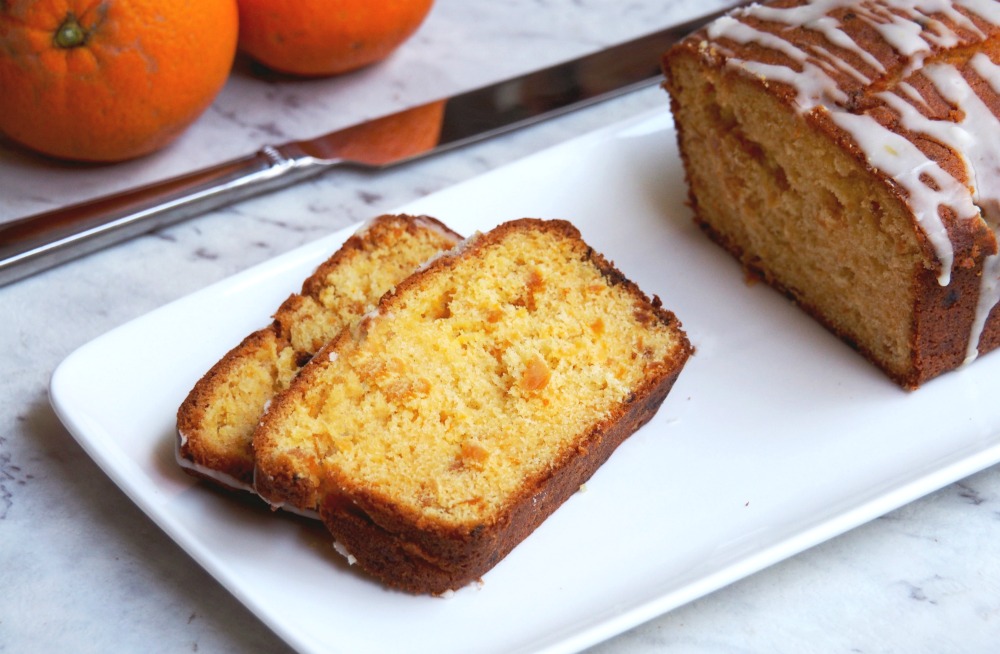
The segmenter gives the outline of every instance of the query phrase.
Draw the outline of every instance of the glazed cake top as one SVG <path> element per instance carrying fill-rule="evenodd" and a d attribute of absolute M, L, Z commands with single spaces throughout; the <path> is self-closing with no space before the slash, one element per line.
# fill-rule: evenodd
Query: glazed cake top
<path fill-rule="evenodd" d="M 785 0 L 741 9 L 719 19 L 687 42 L 708 59 L 753 77 L 812 120 L 831 126 L 838 138 L 899 191 L 909 206 L 940 264 L 938 280 L 947 286 L 956 257 L 955 224 L 981 230 L 984 220 L 996 241 L 1000 234 L 1000 124 L 1000 1 L 987 0 Z M 1000 302 L 1000 258 L 994 249 L 984 264 L 978 309 L 966 361 L 976 358 L 979 338 L 990 310 Z"/>

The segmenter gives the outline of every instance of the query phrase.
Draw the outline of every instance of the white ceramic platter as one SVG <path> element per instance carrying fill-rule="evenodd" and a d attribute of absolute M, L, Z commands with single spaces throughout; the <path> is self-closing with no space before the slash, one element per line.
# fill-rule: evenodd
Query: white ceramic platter
<path fill-rule="evenodd" d="M 669 115 L 661 111 L 589 134 L 400 209 L 437 216 L 465 234 L 522 216 L 570 219 L 593 247 L 611 257 L 622 271 L 678 315 L 697 349 L 656 418 L 626 442 L 585 486 L 482 580 L 445 600 L 387 591 L 344 563 L 321 530 L 300 519 L 270 513 L 247 495 L 239 501 L 193 481 L 174 465 L 174 413 L 197 377 L 243 336 L 266 323 L 277 305 L 350 234 L 343 231 L 218 283 L 115 330 L 76 351 L 53 374 L 52 404 L 71 432 L 115 482 L 182 547 L 292 646 L 303 652 L 564 652 L 582 649 L 803 550 L 1000 460 L 1000 356 L 994 354 L 911 393 L 902 390 L 765 285 L 747 285 L 738 266 L 692 225 Z"/>

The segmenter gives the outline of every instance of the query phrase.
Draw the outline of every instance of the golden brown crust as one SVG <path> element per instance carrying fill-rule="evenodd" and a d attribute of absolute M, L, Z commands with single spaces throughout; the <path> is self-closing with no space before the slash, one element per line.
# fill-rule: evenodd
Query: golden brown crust
<path fill-rule="evenodd" d="M 603 257 L 581 243 L 578 231 L 567 222 L 521 219 L 475 237 L 400 283 L 394 292 L 384 295 L 375 313 L 355 326 L 356 335 L 347 330 L 321 350 L 287 392 L 275 399 L 255 435 L 258 491 L 279 502 L 310 506 L 315 502 L 328 529 L 356 560 L 359 566 L 388 585 L 413 593 L 441 593 L 479 579 L 584 483 L 624 439 L 655 415 L 692 350 L 675 316 L 660 305 L 659 299 L 650 299 Z M 604 417 L 573 438 L 573 443 L 536 473 L 525 479 L 497 505 L 489 505 L 476 520 L 443 521 L 419 510 L 395 495 L 394 490 L 360 481 L 335 462 L 308 471 L 297 456 L 284 456 L 280 447 L 291 416 L 302 415 L 306 393 L 330 382 L 324 372 L 343 357 L 350 357 L 360 335 L 368 333 L 379 318 L 404 313 L 423 289 L 434 288 L 432 280 L 454 276 L 460 264 L 477 258 L 509 234 L 529 230 L 546 230 L 581 244 L 577 251 L 581 260 L 598 271 L 606 284 L 619 288 L 634 301 L 633 319 L 639 324 L 667 329 L 676 340 L 671 358 L 649 366 L 642 381 Z M 322 461 L 324 447 L 318 447 L 311 461 Z"/>

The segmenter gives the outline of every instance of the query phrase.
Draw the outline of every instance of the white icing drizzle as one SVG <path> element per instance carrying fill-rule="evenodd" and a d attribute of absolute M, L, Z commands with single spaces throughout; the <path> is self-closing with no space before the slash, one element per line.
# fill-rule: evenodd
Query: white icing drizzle
<path fill-rule="evenodd" d="M 458 243 L 462 239 L 458 235 L 447 228 L 441 223 L 427 216 L 421 215 L 414 217 L 414 222 L 425 228 L 438 234 L 454 243 Z"/>
<path fill-rule="evenodd" d="M 847 97 L 837 85 L 829 82 L 830 78 L 820 65 L 814 62 L 807 53 L 780 36 L 763 31 L 741 22 L 729 15 L 719 19 L 709 26 L 708 34 L 711 39 L 722 37 L 741 44 L 753 43 L 783 53 L 802 67 L 801 71 L 781 65 L 731 59 L 731 63 L 736 63 L 746 71 L 762 79 L 784 82 L 797 89 L 798 95 L 796 102 L 802 111 L 825 102 L 839 103 L 846 102 Z"/>
<path fill-rule="evenodd" d="M 942 37 L 935 38 L 935 34 L 932 29 L 938 27 L 938 21 L 925 18 L 926 32 L 920 24 L 913 20 L 899 20 L 897 15 L 884 7 L 875 7 L 867 8 L 862 6 L 858 8 L 857 15 L 872 27 L 876 29 L 885 41 L 897 52 L 911 59 L 912 65 L 917 68 L 923 56 L 930 52 L 933 46 L 930 41 L 938 42 L 943 46 L 948 44 L 939 42 Z M 930 40 L 925 39 L 921 35 L 926 35 Z"/>
<path fill-rule="evenodd" d="M 820 46 L 812 45 L 809 50 L 821 56 L 819 61 L 823 67 L 829 69 L 831 68 L 852 77 L 863 85 L 868 85 L 872 83 L 872 79 L 850 65 L 842 59 L 834 56 L 830 51 Z"/>
<path fill-rule="evenodd" d="M 181 456 L 179 446 L 186 441 L 186 437 L 181 433 L 181 439 L 175 452 L 175 458 L 180 467 L 193 471 L 199 475 L 213 480 L 221 485 L 232 489 L 255 493 L 253 487 L 230 475 L 221 472 L 190 460 Z"/>
<path fill-rule="evenodd" d="M 283 503 L 267 502 L 272 509 L 285 511 L 309 519 L 316 520 L 320 520 L 321 516 L 317 510 L 303 509 L 291 504 Z"/>
<path fill-rule="evenodd" d="M 929 108 L 923 98 L 915 87 L 910 82 L 901 82 L 897 85 L 897 89 L 905 93 L 910 103 L 916 105 L 918 104 L 922 106 L 924 110 L 929 112 Z"/>
<path fill-rule="evenodd" d="M 948 65 L 934 65 L 928 67 L 925 73 L 945 99 L 962 109 L 963 115 L 959 122 L 923 120 L 926 132 L 941 142 L 959 152 L 965 161 L 973 179 L 973 198 L 981 207 L 1000 200 L 1000 156 L 997 149 L 997 143 L 992 140 L 1000 131 L 1000 120 L 975 92 L 963 75 L 955 67 Z M 984 59 L 995 72 L 998 68 L 983 55 L 978 55 L 980 64 Z"/>
<path fill-rule="evenodd" d="M 482 232 L 478 231 L 459 241 L 449 250 L 440 251 L 429 258 L 416 268 L 415 272 L 422 272 L 427 269 L 439 259 L 447 257 L 457 257 L 482 237 Z"/>
<path fill-rule="evenodd" d="M 985 220 L 1000 241 L 1000 156 L 995 142 L 1000 130 L 1000 121 L 978 96 L 959 70 L 950 64 L 923 65 L 935 49 L 953 47 L 964 42 L 960 29 L 982 40 L 986 35 L 960 8 L 992 25 L 1000 25 L 1000 2 L 991 0 L 817 0 L 797 7 L 783 8 L 752 5 L 712 24 L 707 34 L 728 57 L 727 63 L 763 80 L 783 83 L 794 89 L 799 112 L 823 111 L 854 140 L 872 167 L 881 171 L 905 190 L 908 204 L 942 265 L 937 279 L 942 286 L 950 284 L 954 255 L 953 245 L 938 211 L 940 206 L 951 207 L 961 220 Z M 927 118 L 927 104 L 915 87 L 905 81 L 898 85 L 898 93 L 883 92 L 877 96 L 897 114 L 906 130 L 923 135 L 960 153 L 973 188 L 968 188 L 927 157 L 913 143 L 866 115 L 851 113 L 846 107 L 848 97 L 833 77 L 836 71 L 868 85 L 870 76 L 823 47 L 810 45 L 808 53 L 780 35 L 741 22 L 740 17 L 752 16 L 763 21 L 817 31 L 836 48 L 851 53 L 876 72 L 885 73 L 885 67 L 843 30 L 830 12 L 849 7 L 855 16 L 873 28 L 905 61 L 900 80 L 920 68 L 940 95 L 965 113 L 960 122 Z M 981 286 L 965 362 L 976 359 L 978 343 L 990 311 L 1000 302 L 1000 255 L 992 255 L 984 263 Z M 754 44 L 779 52 L 793 61 L 795 67 L 739 59 L 718 43 L 720 39 L 743 44 Z M 970 61 L 973 70 L 996 92 L 1000 94 L 1000 67 L 980 53 Z M 937 17 L 943 17 L 956 27 L 952 28 Z"/>
<path fill-rule="evenodd" d="M 1000 95 L 1000 65 L 994 64 L 985 54 L 976 54 L 970 61 L 971 68 L 990 88 L 995 94 Z M 985 168 L 985 174 L 989 175 L 988 184 L 996 184 L 1000 175 L 1000 156 L 990 140 L 983 138 L 979 148 L 987 162 L 977 170 L 977 175 Z M 983 216 L 995 231 L 1000 230 L 1000 215 L 996 214 L 1000 211 L 1000 207 L 992 207 L 993 211 L 985 211 Z M 1000 191 L 991 185 L 990 189 L 995 196 L 1000 195 Z M 976 96 L 977 103 L 980 107 L 984 106 L 980 99 Z M 997 117 L 993 115 L 993 120 L 998 121 Z"/>
<path fill-rule="evenodd" d="M 708 29 L 709 37 L 715 39 L 721 36 L 743 44 L 755 43 L 769 49 L 779 51 L 797 62 L 802 63 L 808 58 L 805 52 L 790 42 L 778 35 L 759 30 L 730 16 L 724 16 L 711 24 Z"/>
<path fill-rule="evenodd" d="M 882 63 L 870 53 L 861 47 L 843 31 L 839 28 L 839 22 L 830 17 L 825 17 L 813 21 L 805 26 L 820 31 L 832 43 L 837 46 L 853 53 L 863 60 L 867 64 L 879 72 L 884 73 L 885 69 Z"/>
<path fill-rule="evenodd" d="M 996 143 L 986 136 L 988 125 L 992 125 L 994 136 L 1000 128 L 1000 120 L 967 85 L 956 87 L 968 97 L 963 106 L 966 112 L 963 121 L 972 131 L 979 130 L 980 134 L 975 139 L 975 146 L 968 152 L 976 181 L 976 200 L 982 205 L 984 218 L 1000 242 L 1000 156 Z M 1000 253 L 986 257 L 983 266 L 980 292 L 975 319 L 965 361 L 969 363 L 978 356 L 978 344 L 990 312 L 1000 303 Z M 994 92 L 1000 94 L 1000 67 L 983 54 L 977 54 L 970 61 L 971 67 L 990 87 Z"/>
<path fill-rule="evenodd" d="M 847 94 L 840 90 L 839 86 L 822 83 L 826 76 L 820 77 L 822 70 L 819 66 L 810 62 L 804 63 L 802 74 L 786 66 L 780 66 L 772 64 L 765 64 L 755 61 L 744 61 L 741 65 L 747 72 L 767 80 L 784 83 L 795 88 L 798 92 L 795 102 L 803 113 L 815 107 L 830 104 L 841 104 L 847 101 Z"/>
<path fill-rule="evenodd" d="M 819 0 L 795 8 L 780 9 L 762 6 L 753 8 L 753 15 L 764 20 L 781 23 L 792 26 L 798 26 L 817 31 L 823 34 L 829 42 L 845 50 L 850 51 L 876 70 L 884 73 L 885 69 L 881 62 L 869 52 L 860 46 L 845 32 L 840 27 L 840 22 L 826 14 L 845 5 L 842 0 Z M 855 70 L 853 74 L 860 73 Z"/>
<path fill-rule="evenodd" d="M 184 458 L 181 454 L 178 446 L 175 450 L 175 457 L 179 466 L 192 471 L 221 485 L 230 489 L 257 494 L 253 486 L 245 483 L 233 476 Z M 309 519 L 320 520 L 318 511 L 298 508 L 294 506 L 268 502 L 271 508 L 285 510 Z M 186 435 L 180 432 L 180 440 L 178 445 L 185 443 L 187 439 Z"/>
<path fill-rule="evenodd" d="M 414 223 L 445 238 L 457 243 L 461 238 L 451 231 L 441 223 L 425 215 L 410 216 Z M 406 219 L 402 216 L 382 215 L 370 218 L 360 223 L 353 234 L 355 236 L 362 237 L 368 233 L 377 223 L 383 220 L 402 219 Z"/>
<path fill-rule="evenodd" d="M 374 216 L 360 223 L 353 233 L 353 235 L 361 237 L 371 230 L 374 225 L 380 220 L 382 219 L 382 216 Z"/>
<path fill-rule="evenodd" d="M 961 0 L 958 4 L 964 7 L 969 11 L 991 24 L 996 25 L 1000 24 L 1000 4 L 995 0 Z"/>
<path fill-rule="evenodd" d="M 923 73 L 945 100 L 962 109 L 963 115 L 960 121 L 933 120 L 925 116 L 897 96 L 885 92 L 879 96 L 900 115 L 902 123 L 908 130 L 928 136 L 958 153 L 971 177 L 973 189 L 971 199 L 978 204 L 987 223 L 1000 239 L 1000 216 L 995 215 L 1000 208 L 1000 155 L 992 138 L 1000 132 L 1000 120 L 975 92 L 963 75 L 954 66 L 934 64 L 926 67 Z M 968 344 L 965 362 L 970 362 L 978 356 L 978 344 L 990 310 L 1000 299 L 998 295 L 998 257 L 994 254 L 985 261 L 973 327 Z M 971 61 L 972 68 L 992 86 L 1000 80 L 1000 69 L 984 55 L 978 53 Z"/>
<path fill-rule="evenodd" d="M 815 107 L 830 104 L 840 104 L 847 101 L 847 96 L 838 86 L 826 84 L 822 81 L 828 78 L 819 66 L 810 62 L 804 63 L 802 73 L 785 66 L 749 61 L 742 61 L 738 65 L 751 74 L 768 81 L 782 82 L 796 88 L 797 92 L 796 103 L 803 113 Z"/>
<path fill-rule="evenodd" d="M 864 114 L 853 114 L 845 112 L 831 112 L 831 117 L 840 128 L 849 133 L 856 142 L 865 144 L 863 148 L 869 163 L 908 191 L 907 202 L 942 265 L 937 278 L 942 287 L 950 283 L 954 252 L 952 244 L 938 209 L 940 205 L 952 206 L 959 205 L 963 211 L 963 216 L 977 215 L 978 211 L 972 203 L 968 190 L 927 157 L 909 140 L 883 127 L 873 118 Z M 940 188 L 935 190 L 924 181 L 925 176 L 931 178 Z"/>
<path fill-rule="evenodd" d="M 984 262 L 982 275 L 980 295 L 975 319 L 966 358 L 964 363 L 969 363 L 978 357 L 978 344 L 987 319 L 992 309 L 1000 303 L 1000 254 L 988 256 Z"/>
<path fill-rule="evenodd" d="M 333 547 L 335 551 L 346 559 L 349 565 L 354 565 L 357 561 L 356 557 L 353 556 L 346 547 L 345 545 L 338 540 L 333 540 Z"/>

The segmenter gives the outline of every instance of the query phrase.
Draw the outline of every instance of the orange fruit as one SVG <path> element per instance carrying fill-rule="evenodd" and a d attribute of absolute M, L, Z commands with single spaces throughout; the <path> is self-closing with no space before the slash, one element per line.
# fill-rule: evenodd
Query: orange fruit
<path fill-rule="evenodd" d="M 224 85 L 234 59 L 238 35 L 238 13 L 235 0 L 0 0 L 0 130 L 13 140 L 42 153 L 65 159 L 106 162 L 123 160 L 147 154 L 168 144 L 201 115 Z"/>
<path fill-rule="evenodd" d="M 304 76 L 323 76 L 343 73 L 383 60 L 414 33 L 431 10 L 432 0 L 238 0 L 240 19 L 239 47 L 246 54 L 267 67 L 280 72 Z"/>

